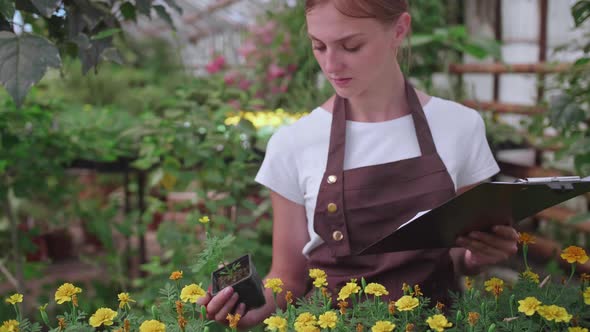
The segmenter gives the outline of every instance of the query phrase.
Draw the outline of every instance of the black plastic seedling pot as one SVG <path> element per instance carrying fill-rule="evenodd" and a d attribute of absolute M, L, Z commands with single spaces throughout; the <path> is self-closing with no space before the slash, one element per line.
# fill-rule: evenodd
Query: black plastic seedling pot
<path fill-rule="evenodd" d="M 212 294 L 213 296 L 226 287 L 230 285 L 239 296 L 238 303 L 244 303 L 247 310 L 257 308 L 265 304 L 265 299 L 262 281 L 256 270 L 251 258 L 251 254 L 247 254 L 212 272 Z"/>

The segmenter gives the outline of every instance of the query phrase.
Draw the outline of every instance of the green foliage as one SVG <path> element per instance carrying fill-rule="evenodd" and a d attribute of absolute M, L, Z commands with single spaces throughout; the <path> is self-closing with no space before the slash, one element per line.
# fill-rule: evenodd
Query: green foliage
<path fill-rule="evenodd" d="M 61 67 L 61 59 L 71 57 L 81 59 L 83 74 L 97 66 L 100 61 L 105 60 L 120 62 L 120 57 L 113 44 L 113 38 L 122 34 L 121 26 L 124 21 L 136 21 L 138 14 L 150 17 L 152 8 L 159 17 L 172 25 L 170 15 L 162 5 L 152 4 L 152 1 L 139 1 L 134 4 L 121 0 L 99 1 L 94 0 L 76 1 L 45 1 L 39 0 L 23 1 L 1 0 L 0 5 L 0 67 L 5 68 L 0 73 L 0 80 L 14 100 L 17 106 L 21 106 L 30 88 L 44 76 L 48 67 Z M 28 25 L 32 26 L 34 32 L 30 33 L 15 34 L 17 24 L 21 29 Z M 176 11 L 181 12 L 181 8 L 172 0 L 166 0 L 167 4 Z M 20 12 L 23 22 L 13 22 L 15 9 Z"/>
<path fill-rule="evenodd" d="M 557 157 L 573 157 L 576 172 L 582 175 L 590 175 L 590 131 L 589 127 L 590 121 L 590 43 L 588 38 L 584 38 L 582 43 L 575 43 L 567 48 L 583 52 L 581 56 L 575 60 L 573 66 L 563 74 L 559 75 L 557 85 L 553 87 L 559 93 L 549 102 L 549 121 L 546 125 L 556 128 L 560 135 L 560 141 L 563 147 Z M 578 29 L 583 29 L 582 24 L 590 18 L 590 2 L 582 0 L 575 3 L 571 10 Z M 585 31 L 586 37 L 590 36 L 590 31 Z"/>

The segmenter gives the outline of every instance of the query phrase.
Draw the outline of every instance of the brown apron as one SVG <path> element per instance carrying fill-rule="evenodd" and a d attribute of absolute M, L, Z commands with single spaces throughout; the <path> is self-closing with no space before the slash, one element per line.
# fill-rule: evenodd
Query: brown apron
<path fill-rule="evenodd" d="M 389 290 L 388 300 L 395 300 L 403 295 L 402 286 L 404 282 L 412 286 L 419 284 L 425 296 L 431 298 L 435 305 L 437 300 L 447 302 L 449 289 L 456 290 L 454 271 L 448 249 L 422 250 L 366 255 L 355 255 L 385 237 L 421 211 L 432 209 L 456 195 L 453 182 L 436 150 L 427 120 L 413 87 L 406 81 L 405 88 L 422 156 L 389 163 L 344 170 L 345 136 L 348 101 L 336 95 L 334 104 L 327 164 L 318 195 L 314 218 L 314 230 L 325 242 L 310 253 L 308 263 L 309 268 L 320 268 L 328 274 L 328 289 L 336 295 L 341 287 L 352 278 L 364 277 L 367 281 L 380 283 Z"/>

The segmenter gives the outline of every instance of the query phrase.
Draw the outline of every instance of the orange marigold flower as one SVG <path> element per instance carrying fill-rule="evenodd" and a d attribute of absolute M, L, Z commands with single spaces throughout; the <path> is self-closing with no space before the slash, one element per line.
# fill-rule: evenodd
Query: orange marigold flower
<path fill-rule="evenodd" d="M 445 304 L 437 301 L 436 308 L 439 312 L 443 310 L 445 306 Z"/>
<path fill-rule="evenodd" d="M 580 276 L 581 281 L 584 282 L 590 281 L 590 274 L 586 273 L 582 273 Z"/>
<path fill-rule="evenodd" d="M 239 314 L 232 315 L 228 313 L 227 317 L 225 318 L 227 319 L 229 323 L 229 327 L 233 329 L 237 328 L 238 323 L 241 317 L 241 315 Z"/>
<path fill-rule="evenodd" d="M 388 310 L 391 315 L 394 315 L 396 311 L 395 302 L 396 301 L 390 301 L 388 305 Z"/>
<path fill-rule="evenodd" d="M 183 303 L 181 301 L 177 300 L 175 303 L 176 311 L 178 315 L 182 315 L 183 313 Z"/>
<path fill-rule="evenodd" d="M 467 290 L 469 290 L 473 289 L 473 279 L 467 276 L 468 277 L 465 277 L 464 283 Z"/>
<path fill-rule="evenodd" d="M 476 325 L 480 317 L 480 314 L 476 312 L 469 312 L 468 315 L 468 321 L 469 325 L 473 327 L 474 326 Z"/>
<path fill-rule="evenodd" d="M 183 271 L 176 271 L 172 272 L 169 278 L 171 280 L 177 280 L 182 279 L 183 275 Z"/>
<path fill-rule="evenodd" d="M 532 244 L 533 244 L 536 242 L 536 238 L 532 235 L 528 233 L 524 232 L 523 233 L 519 233 L 518 243 L 525 245 Z"/>
<path fill-rule="evenodd" d="M 415 325 L 412 323 L 408 323 L 406 326 L 405 331 L 407 332 L 411 332 L 415 331 Z"/>
<path fill-rule="evenodd" d="M 363 332 L 364 330 L 364 328 L 362 324 L 360 323 L 359 322 L 356 326 L 356 332 Z"/>
<path fill-rule="evenodd" d="M 346 310 L 348 306 L 348 302 L 344 300 L 338 302 L 338 307 L 340 310 L 340 312 L 343 316 L 346 312 Z"/>
<path fill-rule="evenodd" d="M 184 331 L 186 326 L 188 323 L 188 322 L 184 316 L 180 315 L 179 315 L 177 319 L 178 324 L 181 330 Z"/>
<path fill-rule="evenodd" d="M 568 247 L 562 251 L 561 257 L 569 263 L 572 264 L 578 262 L 576 263 L 584 264 L 589 258 L 584 249 L 580 247 L 576 246 L 570 246 Z"/>
<path fill-rule="evenodd" d="M 64 318 L 58 318 L 58 323 L 59 331 L 64 331 L 67 326 L 67 324 Z"/>
<path fill-rule="evenodd" d="M 129 332 L 130 330 L 130 321 L 127 319 L 124 320 L 124 324 L 123 331 L 125 332 Z"/>
<path fill-rule="evenodd" d="M 292 304 L 293 300 L 293 293 L 291 291 L 287 291 L 285 297 L 286 303 L 291 304 Z"/>
<path fill-rule="evenodd" d="M 419 285 L 417 283 L 414 287 L 414 296 L 418 297 L 419 296 L 423 296 L 423 292 L 422 294 L 421 289 Z"/>

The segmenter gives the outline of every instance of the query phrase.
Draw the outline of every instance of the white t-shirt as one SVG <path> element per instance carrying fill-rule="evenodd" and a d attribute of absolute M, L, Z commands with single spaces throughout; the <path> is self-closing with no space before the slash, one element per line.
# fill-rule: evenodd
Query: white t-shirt
<path fill-rule="evenodd" d="M 310 241 L 304 246 L 302 253 L 306 256 L 324 241 L 314 232 L 313 225 L 314 212 L 321 180 L 326 169 L 332 114 L 319 106 L 309 114 L 289 125 L 280 128 L 269 140 L 265 157 L 255 181 L 294 202 L 305 206 Z M 498 172 L 499 168 L 493 157 L 486 138 L 484 121 L 476 111 L 449 100 L 433 97 L 423 107 L 437 150 L 453 181 L 456 189 L 486 180 Z M 347 121 L 344 170 L 366 166 L 387 163 L 419 156 L 420 150 L 411 114 L 396 119 L 380 122 L 363 122 Z"/>

